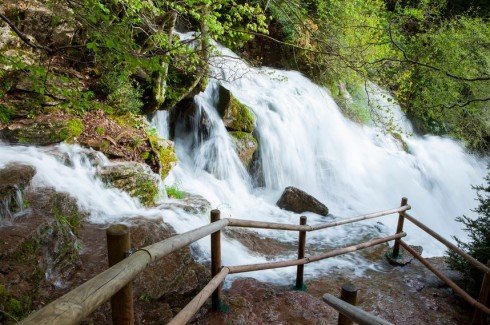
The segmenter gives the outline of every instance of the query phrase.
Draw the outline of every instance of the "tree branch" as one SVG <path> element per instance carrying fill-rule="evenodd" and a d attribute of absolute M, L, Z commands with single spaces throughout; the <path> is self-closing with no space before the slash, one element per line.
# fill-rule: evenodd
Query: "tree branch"
<path fill-rule="evenodd" d="M 33 43 L 29 38 L 29 37 L 20 31 L 4 14 L 0 13 L 0 18 L 9 25 L 9 26 L 25 44 L 35 49 L 40 49 L 45 51 L 52 55 L 53 51 L 53 50 L 49 47 Z"/>

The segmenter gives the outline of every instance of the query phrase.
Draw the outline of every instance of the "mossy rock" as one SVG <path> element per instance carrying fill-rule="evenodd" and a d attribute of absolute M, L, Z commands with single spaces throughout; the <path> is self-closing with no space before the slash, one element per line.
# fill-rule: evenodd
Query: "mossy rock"
<path fill-rule="evenodd" d="M 71 142 L 83 132 L 83 124 L 81 120 L 75 117 L 65 114 L 56 114 L 51 114 L 39 116 L 33 119 L 24 119 L 16 120 L 1 130 L 0 135 L 9 142 L 15 143 L 46 146 L 66 141 Z"/>
<path fill-rule="evenodd" d="M 173 142 L 160 138 L 159 138 L 157 134 L 152 132 L 148 134 L 148 140 L 152 149 L 152 151 L 148 153 L 148 157 L 145 158 L 147 162 L 152 160 L 156 162 L 159 167 L 160 172 L 160 176 L 164 179 L 167 177 L 171 169 L 174 167 L 178 160 L 173 146 Z"/>
<path fill-rule="evenodd" d="M 249 108 L 240 102 L 233 96 L 229 90 L 224 87 L 220 85 L 219 88 L 219 96 L 218 109 L 219 113 L 222 118 L 225 125 L 228 130 L 233 131 L 239 131 L 251 133 L 254 129 L 255 125 L 255 118 Z"/>
<path fill-rule="evenodd" d="M 255 152 L 258 148 L 258 142 L 252 134 L 250 133 L 238 131 L 230 131 L 231 138 L 235 145 L 235 149 L 240 159 L 245 167 L 248 168 L 251 162 L 252 162 L 253 156 Z"/>
<path fill-rule="evenodd" d="M 100 171 L 100 177 L 105 183 L 126 192 L 130 195 L 139 199 L 142 204 L 146 206 L 154 206 L 159 193 L 159 183 L 158 176 L 151 171 L 149 167 L 140 163 L 132 162 L 126 162 L 102 167 Z"/>

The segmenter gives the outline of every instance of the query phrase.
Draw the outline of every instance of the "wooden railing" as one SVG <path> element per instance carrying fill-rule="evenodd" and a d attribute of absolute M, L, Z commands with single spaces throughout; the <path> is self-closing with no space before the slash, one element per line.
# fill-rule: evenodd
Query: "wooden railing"
<path fill-rule="evenodd" d="M 221 219 L 219 210 L 212 210 L 210 224 L 142 248 L 98 275 L 32 314 L 21 323 L 26 324 L 75 324 L 86 318 L 98 307 L 117 293 L 126 290 L 134 278 L 151 263 L 206 236 L 211 235 L 211 267 L 212 279 L 190 303 L 186 306 L 171 320 L 169 324 L 185 324 L 191 319 L 208 298 L 212 296 L 212 309 L 219 310 L 221 302 L 221 286 L 227 275 L 231 274 L 292 266 L 297 266 L 296 288 L 303 288 L 303 268 L 305 264 L 348 253 L 395 240 L 393 255 L 398 257 L 400 245 L 418 259 L 466 300 L 478 309 L 488 314 L 490 310 L 481 301 L 487 297 L 481 297 L 478 302 L 432 266 L 401 239 L 406 235 L 403 231 L 403 223 L 405 218 L 417 225 L 484 272 L 488 278 L 490 269 L 462 251 L 406 213 L 410 206 L 404 198 L 400 207 L 393 209 L 315 225 L 307 225 L 306 217 L 300 218 L 300 225 L 285 224 L 228 218 Z M 294 231 L 299 231 L 298 259 L 281 261 L 247 265 L 231 266 L 221 266 L 221 230 L 227 227 L 240 227 Z M 375 218 L 396 213 L 399 215 L 397 232 L 393 235 L 326 252 L 311 256 L 305 257 L 306 232 L 318 230 Z M 119 306 L 119 310 L 132 310 L 132 306 L 124 306 L 124 304 L 132 304 L 132 300 L 122 297 L 121 300 L 112 304 Z M 132 324 L 133 314 L 128 314 L 121 322 Z M 113 320 L 118 320 L 115 316 L 113 310 Z"/>

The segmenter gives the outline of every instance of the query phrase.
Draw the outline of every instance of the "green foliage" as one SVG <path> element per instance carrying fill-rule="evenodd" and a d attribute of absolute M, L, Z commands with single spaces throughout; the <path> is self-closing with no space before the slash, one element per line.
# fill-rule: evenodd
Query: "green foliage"
<path fill-rule="evenodd" d="M 310 0 L 300 4 L 286 0 L 273 2 L 269 10 L 275 22 L 280 24 L 285 41 L 294 44 L 284 49 L 289 53 L 289 67 L 301 70 L 316 81 L 334 89 L 341 83 L 359 85 L 366 80 L 371 80 L 391 90 L 421 131 L 425 133 L 446 134 L 465 141 L 470 148 L 486 152 L 490 146 L 490 97 L 490 52 L 487 47 L 490 42 L 490 23 L 488 19 L 488 5 L 483 6 L 478 0 L 464 3 L 458 0 L 416 1 L 346 0 Z M 361 106 L 341 105 L 348 116 L 355 117 L 363 111 Z"/>
<path fill-rule="evenodd" d="M 13 109 L 10 108 L 4 105 L 0 104 L 0 123 L 8 123 L 10 120 L 14 112 Z"/>
<path fill-rule="evenodd" d="M 17 322 L 26 316 L 30 312 L 32 303 L 30 297 L 26 296 L 19 298 L 12 295 L 2 283 L 0 283 L 0 321 L 5 320 L 5 323 L 10 323 L 7 321 L 9 318 Z M 3 314 L 5 314 L 5 318 Z"/>
<path fill-rule="evenodd" d="M 490 259 L 490 164 L 489 166 L 489 172 L 486 177 L 486 185 L 477 186 L 473 188 L 477 191 L 477 199 L 480 205 L 473 211 L 479 214 L 475 220 L 465 216 L 459 217 L 455 219 L 463 225 L 469 237 L 469 242 L 464 242 L 455 238 L 460 248 L 485 265 Z M 454 269 L 460 271 L 463 277 L 467 290 L 477 296 L 483 277 L 483 273 L 479 270 L 475 268 L 459 255 L 451 251 L 448 251 L 450 266 Z"/>
<path fill-rule="evenodd" d="M 166 191 L 168 196 L 171 198 L 178 199 L 183 199 L 185 196 L 185 192 L 183 192 L 178 184 L 176 184 L 169 186 L 165 186 Z"/>

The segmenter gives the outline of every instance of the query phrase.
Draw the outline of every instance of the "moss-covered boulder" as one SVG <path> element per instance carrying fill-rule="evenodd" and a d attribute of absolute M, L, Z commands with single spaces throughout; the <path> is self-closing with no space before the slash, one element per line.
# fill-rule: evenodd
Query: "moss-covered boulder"
<path fill-rule="evenodd" d="M 253 156 L 255 152 L 258 148 L 258 142 L 252 134 L 250 133 L 239 131 L 230 131 L 231 138 L 235 146 L 235 149 L 240 159 L 245 167 L 248 168 L 252 160 Z"/>
<path fill-rule="evenodd" d="M 222 118 L 225 125 L 228 130 L 232 131 L 253 132 L 255 125 L 255 118 L 250 109 L 240 102 L 233 96 L 229 90 L 224 87 L 220 85 L 219 88 L 219 94 L 218 109 L 219 113 Z"/>
<path fill-rule="evenodd" d="M 124 162 L 102 167 L 99 174 L 102 180 L 109 185 L 126 192 L 132 196 L 138 198 L 143 205 L 148 206 L 154 206 L 159 194 L 159 179 L 157 175 L 153 173 L 149 167 L 140 163 L 132 162 Z"/>
<path fill-rule="evenodd" d="M 45 146 L 65 141 L 73 141 L 83 133 L 83 123 L 79 118 L 59 112 L 51 114 L 41 115 L 31 119 L 19 119 L 4 127 L 0 132 L 0 137 L 12 143 L 28 144 Z"/>

